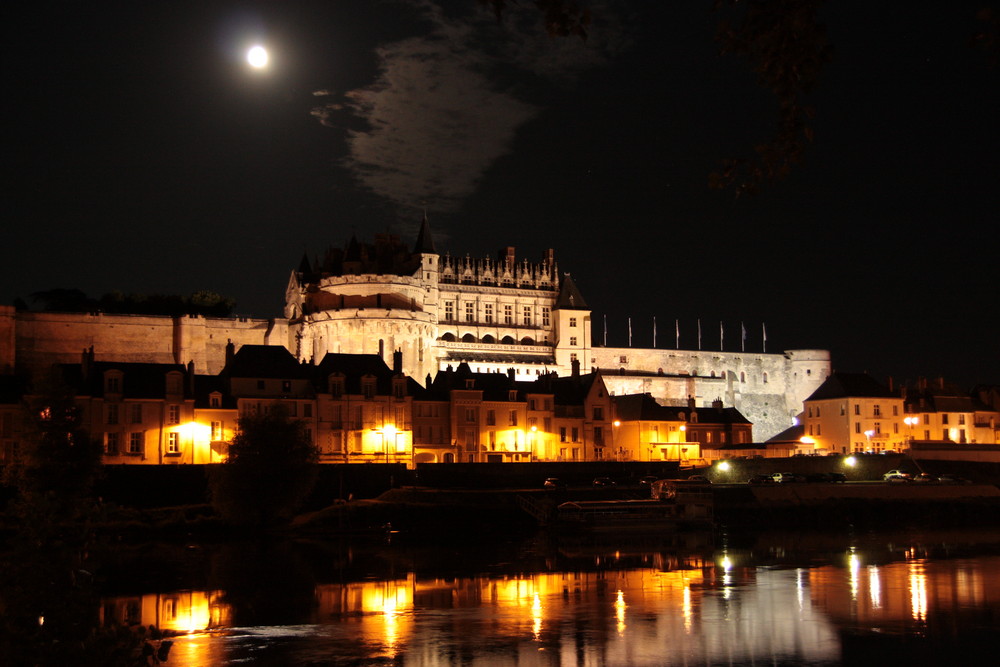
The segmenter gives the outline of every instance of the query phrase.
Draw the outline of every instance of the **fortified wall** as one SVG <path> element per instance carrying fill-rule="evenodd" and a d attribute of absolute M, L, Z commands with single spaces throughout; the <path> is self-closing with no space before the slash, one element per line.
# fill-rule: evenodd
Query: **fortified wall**
<path fill-rule="evenodd" d="M 648 393 L 663 404 L 672 405 L 683 404 L 690 396 L 700 406 L 710 405 L 713 400 L 721 399 L 725 405 L 735 407 L 754 424 L 754 440 L 763 441 L 791 426 L 795 417 L 802 411 L 802 403 L 831 373 L 830 353 L 825 350 L 794 350 L 777 354 L 737 352 L 595 347 L 591 349 L 592 365 L 602 370 L 608 389 L 618 395 L 640 393 Z"/>
<path fill-rule="evenodd" d="M 226 343 L 231 341 L 238 347 L 248 344 L 289 346 L 288 324 L 282 320 L 239 318 L 207 318 L 199 316 L 178 317 L 89 313 L 49 313 L 17 312 L 9 305 L 0 308 L 0 369 L 6 372 L 46 367 L 54 363 L 78 363 L 83 349 L 93 348 L 95 360 L 102 361 L 193 364 L 197 373 L 216 374 L 224 367 Z"/>

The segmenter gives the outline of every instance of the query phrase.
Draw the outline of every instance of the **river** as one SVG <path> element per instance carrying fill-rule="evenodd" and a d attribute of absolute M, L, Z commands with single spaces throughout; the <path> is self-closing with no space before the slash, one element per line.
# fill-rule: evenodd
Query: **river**
<path fill-rule="evenodd" d="M 470 534 L 466 540 L 388 535 L 377 540 L 151 545 L 130 552 L 101 602 L 101 620 L 154 625 L 174 635 L 166 665 L 201 666 L 248 664 L 299 665 L 773 665 L 940 664 L 940 660 L 974 659 L 1000 629 L 1000 531 L 954 531 L 828 536 L 817 533 L 770 533 L 740 536 L 687 533 L 667 539 L 510 537 Z"/>

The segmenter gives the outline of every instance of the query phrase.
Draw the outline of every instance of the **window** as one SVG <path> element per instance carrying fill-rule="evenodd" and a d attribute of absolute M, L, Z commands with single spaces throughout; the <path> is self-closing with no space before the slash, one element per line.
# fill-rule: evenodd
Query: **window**
<path fill-rule="evenodd" d="M 375 392 L 375 387 L 374 380 L 370 379 L 366 379 L 363 384 L 363 395 L 365 399 L 373 399 Z"/>
<path fill-rule="evenodd" d="M 516 426 L 518 423 L 518 416 L 516 410 L 509 410 L 509 426 Z"/>
<path fill-rule="evenodd" d="M 855 404 L 854 407 L 854 413 L 856 416 L 860 416 L 860 404 Z"/>
<path fill-rule="evenodd" d="M 504 321 L 503 323 L 508 325 L 513 324 L 513 306 L 509 305 L 504 305 Z"/>
<path fill-rule="evenodd" d="M 210 435 L 212 441 L 219 441 L 223 439 L 222 422 L 220 421 L 212 421 L 211 424 L 211 437 Z"/>
<path fill-rule="evenodd" d="M 303 417 L 310 418 L 312 417 L 312 403 L 303 403 Z"/>
<path fill-rule="evenodd" d="M 282 380 L 282 393 L 290 393 L 292 389 L 292 384 L 290 380 Z"/>
<path fill-rule="evenodd" d="M 821 435 L 821 424 L 817 424 L 816 427 L 816 435 L 819 436 Z"/>
<path fill-rule="evenodd" d="M 561 427 L 560 426 L 559 431 L 560 442 L 566 442 L 567 440 L 567 431 L 566 427 Z"/>
<path fill-rule="evenodd" d="M 524 325 L 529 326 L 532 324 L 532 308 L 529 306 L 523 306 L 523 316 L 522 320 Z"/>
<path fill-rule="evenodd" d="M 623 364 L 627 364 L 628 362 L 628 357 L 624 355 L 621 355 L 619 359 L 619 363 Z"/>
<path fill-rule="evenodd" d="M 258 380 L 257 383 L 257 389 L 262 391 L 264 390 L 266 385 L 264 380 Z"/>
<path fill-rule="evenodd" d="M 474 423 L 476 420 L 476 412 L 474 408 L 465 408 L 465 421 L 469 423 Z"/>
<path fill-rule="evenodd" d="M 569 342 L 570 346 L 576 346 L 577 344 L 577 337 L 573 336 L 574 337 L 570 337 Z"/>
<path fill-rule="evenodd" d="M 603 428 L 599 426 L 594 427 L 594 445 L 603 445 Z"/>
<path fill-rule="evenodd" d="M 766 384 L 768 383 L 768 373 L 766 372 L 764 372 L 762 377 L 763 379 L 763 383 Z"/>
<path fill-rule="evenodd" d="M 180 405 L 168 405 L 167 424 L 170 425 L 176 425 L 180 423 Z"/>
<path fill-rule="evenodd" d="M 344 378 L 340 377 L 335 377 L 330 379 L 330 392 L 333 397 L 340 397 L 344 392 Z"/>
<path fill-rule="evenodd" d="M 120 388 L 121 385 L 120 378 L 116 376 L 106 378 L 106 393 L 120 393 L 121 389 Z"/>
<path fill-rule="evenodd" d="M 180 451 L 179 446 L 179 434 L 176 432 L 171 432 L 167 434 L 166 454 L 173 455 L 179 454 Z"/>
<path fill-rule="evenodd" d="M 546 327 L 550 326 L 551 321 L 550 319 L 551 313 L 551 309 L 547 306 L 542 306 L 542 326 Z"/>
<path fill-rule="evenodd" d="M 119 433 L 115 432 L 109 432 L 105 434 L 105 454 L 112 455 L 118 454 L 119 450 Z"/>
<path fill-rule="evenodd" d="M 855 422 L 854 427 L 854 432 L 858 434 L 862 433 L 861 432 L 861 426 L 860 422 Z"/>
<path fill-rule="evenodd" d="M 577 318 L 575 317 L 570 317 L 569 320 L 569 327 L 576 327 L 577 325 Z"/>
<path fill-rule="evenodd" d="M 596 421 L 603 420 L 603 406 L 593 406 L 593 419 Z"/>
<path fill-rule="evenodd" d="M 881 408 L 879 404 L 875 404 L 873 407 L 873 416 L 878 417 L 882 416 L 881 415 Z"/>
<path fill-rule="evenodd" d="M 486 424 L 491 426 L 496 424 L 496 419 L 495 410 L 489 409 L 486 414 Z"/>
<path fill-rule="evenodd" d="M 117 425 L 119 422 L 119 404 L 111 404 L 106 406 L 107 407 L 106 416 L 106 424 L 111 425 Z"/>
<path fill-rule="evenodd" d="M 494 319 L 494 308 L 493 304 L 484 304 L 484 319 L 486 323 L 493 323 Z"/>
<path fill-rule="evenodd" d="M 949 424 L 949 416 L 947 413 L 943 413 L 942 415 L 941 413 L 941 425 L 945 425 Z"/>
<path fill-rule="evenodd" d="M 898 410 L 899 406 L 897 405 L 893 405 L 892 408 L 892 412 L 893 416 L 898 416 Z"/>
<path fill-rule="evenodd" d="M 963 414 L 959 414 L 958 417 L 958 424 L 961 425 L 965 425 L 966 423 L 965 415 Z"/>
<path fill-rule="evenodd" d="M 210 397 L 210 408 L 221 408 L 221 396 L 217 394 L 212 394 Z"/>
<path fill-rule="evenodd" d="M 465 322 L 474 322 L 474 302 L 466 302 L 465 305 Z"/>
<path fill-rule="evenodd" d="M 741 383 L 745 383 L 745 374 L 746 373 L 742 372 L 740 374 L 740 381 Z M 696 373 L 692 373 L 692 375 L 696 375 L 698 373 L 694 372 Z"/>
<path fill-rule="evenodd" d="M 139 432 L 133 432 L 129 434 L 129 439 L 128 450 L 129 454 L 142 454 L 143 448 L 143 434 Z"/>
<path fill-rule="evenodd" d="M 572 443 L 573 442 L 578 442 L 579 440 L 579 428 L 577 427 L 572 427 L 571 432 Z"/>
<path fill-rule="evenodd" d="M 578 359 L 578 355 L 575 353 L 571 353 L 570 355 L 570 359 L 571 363 L 574 362 L 576 362 Z"/>
<path fill-rule="evenodd" d="M 446 301 L 444 304 L 444 317 L 445 321 L 454 321 L 454 302 L 450 301 Z"/>

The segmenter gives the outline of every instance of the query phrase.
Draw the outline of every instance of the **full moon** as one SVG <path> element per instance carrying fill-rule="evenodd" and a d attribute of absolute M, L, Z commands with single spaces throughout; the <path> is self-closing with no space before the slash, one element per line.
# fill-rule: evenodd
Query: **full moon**
<path fill-rule="evenodd" d="M 266 66 L 269 59 L 267 51 L 264 47 L 258 45 L 252 47 L 247 54 L 247 61 L 253 68 L 262 68 Z"/>

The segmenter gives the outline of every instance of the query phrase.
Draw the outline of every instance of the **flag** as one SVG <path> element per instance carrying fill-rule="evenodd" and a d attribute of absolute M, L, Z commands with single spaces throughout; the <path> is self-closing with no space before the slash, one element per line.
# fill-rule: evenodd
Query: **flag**
<path fill-rule="evenodd" d="M 700 317 L 697 320 L 697 349 L 701 351 L 701 332 Z"/>
<path fill-rule="evenodd" d="M 763 352 L 767 353 L 766 352 L 766 343 L 767 339 L 766 332 L 766 327 L 765 323 L 762 323 L 762 330 Z"/>
<path fill-rule="evenodd" d="M 653 348 L 656 348 L 656 318 L 657 317 L 653 316 Z"/>
<path fill-rule="evenodd" d="M 679 320 L 675 318 L 675 345 L 676 349 L 679 349 L 679 340 L 680 336 L 679 329 Z"/>
<path fill-rule="evenodd" d="M 745 345 L 747 333 L 744 325 L 741 321 L 741 351 L 745 351 Z"/>
<path fill-rule="evenodd" d="M 725 349 L 724 348 L 724 334 L 723 325 L 722 321 L 720 321 L 720 351 Z"/>

